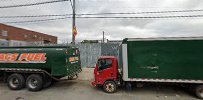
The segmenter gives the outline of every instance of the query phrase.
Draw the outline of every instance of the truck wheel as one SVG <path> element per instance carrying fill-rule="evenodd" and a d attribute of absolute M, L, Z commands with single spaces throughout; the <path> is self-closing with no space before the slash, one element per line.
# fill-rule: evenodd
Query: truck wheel
<path fill-rule="evenodd" d="M 203 99 L 203 85 L 198 85 L 200 86 L 196 86 L 195 89 L 195 93 L 198 98 Z"/>
<path fill-rule="evenodd" d="M 12 74 L 8 77 L 7 82 L 7 84 L 10 89 L 14 90 L 18 90 L 22 89 L 25 85 L 25 78 L 20 74 Z"/>
<path fill-rule="evenodd" d="M 26 85 L 29 91 L 38 91 L 42 89 L 43 85 L 43 81 L 41 76 L 37 74 L 33 74 L 29 76 L 26 81 Z"/>
<path fill-rule="evenodd" d="M 117 88 L 117 86 L 114 81 L 106 81 L 103 86 L 103 90 L 107 93 L 112 93 L 116 92 Z"/>

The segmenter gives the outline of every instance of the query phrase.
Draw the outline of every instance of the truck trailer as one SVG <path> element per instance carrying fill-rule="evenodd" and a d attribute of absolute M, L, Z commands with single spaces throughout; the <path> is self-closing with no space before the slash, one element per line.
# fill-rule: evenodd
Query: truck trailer
<path fill-rule="evenodd" d="M 94 74 L 95 78 L 91 85 L 96 86 L 103 86 L 104 92 L 111 93 L 116 92 L 117 86 L 125 86 L 130 89 L 132 86 L 132 84 L 161 83 L 170 83 L 179 84 L 189 88 L 200 98 L 203 98 L 203 37 L 193 37 L 189 38 L 185 37 L 168 37 L 166 38 L 127 38 L 123 40 L 120 46 L 119 51 L 119 57 L 109 56 L 101 56 L 98 61 L 94 70 Z"/>
<path fill-rule="evenodd" d="M 44 46 L 30 47 L 26 46 L 28 47 L 0 47 L 0 77 L 4 79 L 7 83 L 8 87 L 13 90 L 19 90 L 25 87 L 26 87 L 31 91 L 38 91 L 45 87 L 49 86 L 52 82 L 53 81 L 57 81 L 66 76 L 70 78 L 77 76 L 78 73 L 81 72 L 80 52 L 79 52 L 78 48 L 71 47 L 65 46 Z"/>

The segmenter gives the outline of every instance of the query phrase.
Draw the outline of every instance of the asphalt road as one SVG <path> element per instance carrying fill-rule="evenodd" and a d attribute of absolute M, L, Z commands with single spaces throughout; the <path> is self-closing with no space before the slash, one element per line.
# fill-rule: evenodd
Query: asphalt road
<path fill-rule="evenodd" d="M 26 88 L 21 90 L 15 91 L 9 89 L 6 84 L 0 81 L 0 100 L 198 100 L 197 98 L 183 89 L 179 87 L 175 86 L 159 85 L 153 85 L 147 86 L 140 88 L 135 88 L 134 87 L 132 91 L 127 91 L 123 88 L 119 88 L 117 92 L 113 94 L 108 94 L 103 92 L 101 88 L 92 87 L 90 83 L 90 80 L 94 79 L 93 74 L 93 69 L 89 68 L 83 68 L 83 70 L 79 75 L 79 76 L 78 80 L 66 81 L 57 82 L 50 87 L 42 90 L 38 92 L 31 92 L 26 89 Z"/>
<path fill-rule="evenodd" d="M 15 91 L 8 89 L 5 83 L 0 83 L 0 100 L 165 100 L 197 100 L 197 98 L 185 91 L 180 88 L 179 88 L 172 86 L 159 86 L 159 88 L 155 86 L 149 86 L 141 88 L 135 88 L 131 91 L 127 91 L 123 89 L 118 89 L 117 93 L 112 94 L 108 94 L 103 92 L 101 88 L 92 87 L 89 81 L 79 80 L 75 80 L 73 81 L 65 81 L 56 83 L 50 87 L 38 92 L 31 92 L 26 89 Z"/>

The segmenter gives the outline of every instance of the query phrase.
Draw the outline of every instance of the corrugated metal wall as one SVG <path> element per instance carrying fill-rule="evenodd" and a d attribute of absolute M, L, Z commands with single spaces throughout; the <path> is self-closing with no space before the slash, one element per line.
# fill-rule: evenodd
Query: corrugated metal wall
<path fill-rule="evenodd" d="M 82 67 L 95 67 L 95 65 L 99 56 L 118 56 L 118 50 L 120 43 L 85 43 L 81 44 L 77 44 L 76 47 L 78 47 L 80 51 L 81 59 L 81 63 Z"/>
<path fill-rule="evenodd" d="M 89 44 L 90 43 L 85 43 L 83 44 L 77 44 L 76 47 L 78 47 L 80 51 L 80 53 L 81 63 L 82 67 L 94 67 L 96 63 L 98 58 L 101 54 L 101 44 L 97 43 L 93 43 Z"/>
<path fill-rule="evenodd" d="M 7 40 L 1 39 L 0 40 L 0 47 L 7 46 L 9 46 L 9 42 Z"/>
<path fill-rule="evenodd" d="M 40 46 L 49 45 L 53 45 L 51 44 L 44 44 L 44 42 L 43 41 L 29 42 L 22 41 L 12 40 L 0 39 L 0 47 L 7 46 Z M 54 43 L 54 45 L 55 45 L 55 44 Z"/>
<path fill-rule="evenodd" d="M 104 56 L 118 56 L 119 43 L 103 43 L 105 44 L 101 44 L 101 55 Z"/>

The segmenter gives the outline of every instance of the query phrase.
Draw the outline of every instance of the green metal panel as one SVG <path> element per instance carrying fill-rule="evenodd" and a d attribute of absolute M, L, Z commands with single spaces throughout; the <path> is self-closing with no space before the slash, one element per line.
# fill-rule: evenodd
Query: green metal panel
<path fill-rule="evenodd" d="M 70 47 L 64 46 L 50 46 L 46 47 L 1 47 L 0 49 L 0 53 L 7 54 L 12 53 L 10 54 L 17 53 L 19 54 L 18 59 L 20 56 L 20 54 L 25 53 L 46 53 L 46 62 L 44 63 L 17 63 L 19 62 L 11 63 L 0 63 L 0 68 L 20 68 L 37 69 L 41 69 L 45 70 L 49 72 L 54 76 L 61 76 L 61 77 L 65 76 L 70 75 L 73 73 L 79 72 L 80 69 L 81 71 L 80 60 L 79 58 L 77 62 L 73 63 L 75 64 L 69 62 L 69 58 L 71 57 L 75 57 L 75 56 L 79 57 L 79 50 L 77 54 L 76 52 L 77 48 Z M 12 62 L 11 60 L 10 62 Z"/>
<path fill-rule="evenodd" d="M 189 79 L 202 80 L 203 78 L 203 72 L 202 74 L 203 66 L 203 40 L 151 40 L 143 41 L 139 40 L 141 41 L 125 41 L 122 43 L 127 43 L 128 57 L 128 72 L 129 78 L 151 78 L 170 79 Z"/>
<path fill-rule="evenodd" d="M 118 68 L 121 69 L 122 69 L 123 65 L 123 61 L 122 57 L 123 59 L 122 52 L 122 45 L 119 46 L 118 61 L 118 66 L 119 64 Z"/>
<path fill-rule="evenodd" d="M 78 49 L 79 48 L 70 48 L 72 49 L 68 49 L 68 54 L 67 59 L 68 57 L 67 70 L 69 76 L 70 74 L 70 76 L 75 74 L 76 72 L 81 71 L 81 64 L 80 57 L 80 53 Z M 74 58 L 74 60 L 72 61 L 70 61 L 70 58 Z M 76 58 L 78 59 L 75 59 Z"/>

